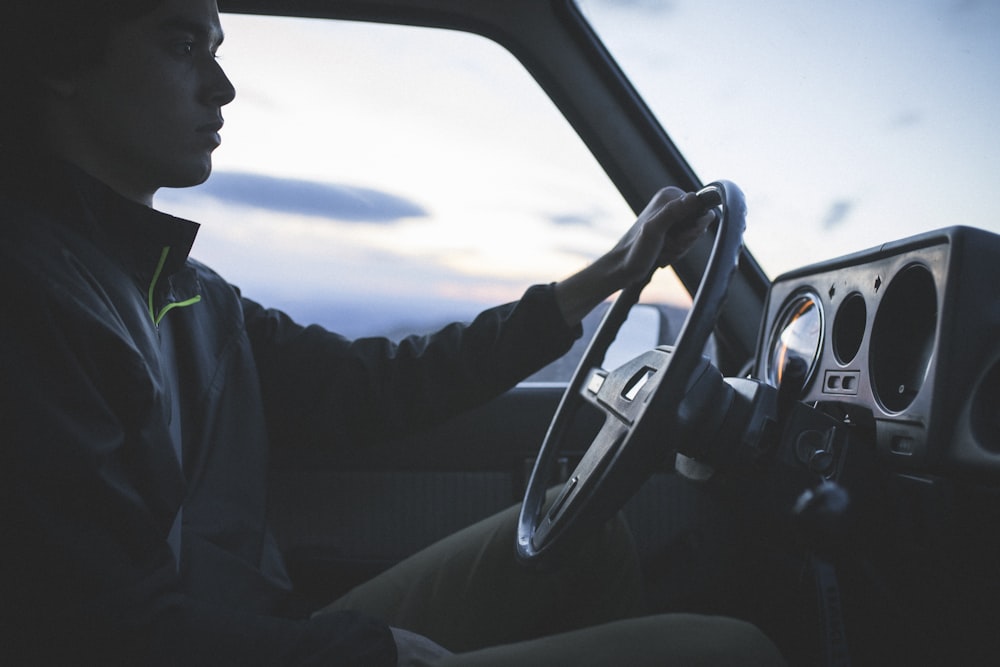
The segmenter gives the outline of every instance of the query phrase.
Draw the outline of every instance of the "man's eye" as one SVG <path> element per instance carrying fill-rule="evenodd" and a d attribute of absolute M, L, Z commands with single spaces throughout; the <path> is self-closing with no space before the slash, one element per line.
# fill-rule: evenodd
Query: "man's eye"
<path fill-rule="evenodd" d="M 194 52 L 195 46 L 193 42 L 189 41 L 182 42 L 174 43 L 173 49 L 176 54 L 182 56 L 191 56 Z"/>

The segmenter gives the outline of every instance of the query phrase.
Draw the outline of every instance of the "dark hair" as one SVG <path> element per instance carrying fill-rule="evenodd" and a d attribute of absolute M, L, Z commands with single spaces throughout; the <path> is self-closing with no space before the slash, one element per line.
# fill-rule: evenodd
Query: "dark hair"
<path fill-rule="evenodd" d="M 0 165 L 14 166 L 31 156 L 31 151 L 37 151 L 39 105 L 45 79 L 70 75 L 101 63 L 112 32 L 122 24 L 141 17 L 155 10 L 164 0 L 4 0 L 0 12 L 0 89 L 3 93 L 0 103 Z"/>

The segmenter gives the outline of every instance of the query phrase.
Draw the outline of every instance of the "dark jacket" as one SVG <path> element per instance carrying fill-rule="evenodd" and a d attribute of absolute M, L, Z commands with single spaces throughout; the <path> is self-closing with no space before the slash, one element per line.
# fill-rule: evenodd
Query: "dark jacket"
<path fill-rule="evenodd" d="M 18 640 L 0 644 L 0 663 L 168 664 L 394 664 L 394 646 L 384 623 L 346 612 L 306 620 L 281 616 L 292 587 L 266 521 L 266 482 L 269 448 L 285 444 L 338 447 L 431 426 L 495 396 L 566 350 L 578 332 L 561 321 L 549 287 L 532 287 L 520 302 L 486 311 L 473 322 L 395 344 L 385 339 L 348 340 L 320 328 L 299 326 L 283 314 L 252 302 L 211 270 L 188 257 L 198 226 L 125 200 L 71 167 L 59 166 L 43 187 L 0 189 L 0 278 L 5 300 L 0 330 L 0 461 L 4 544 L 0 566 L 3 634 Z"/>

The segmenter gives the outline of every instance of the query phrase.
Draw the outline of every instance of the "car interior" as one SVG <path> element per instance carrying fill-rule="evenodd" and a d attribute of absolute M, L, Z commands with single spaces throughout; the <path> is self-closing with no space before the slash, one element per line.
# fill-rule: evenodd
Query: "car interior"
<path fill-rule="evenodd" d="M 592 323 L 560 373 L 540 374 L 490 403 L 426 433 L 390 441 L 319 451 L 281 442 L 273 457 L 272 519 L 296 584 L 318 606 L 437 539 L 509 505 L 524 502 L 516 552 L 528 568 L 572 545 L 576 534 L 619 511 L 624 512 L 639 547 L 649 611 L 723 614 L 751 620 L 774 641 L 792 665 L 989 664 L 1000 644 L 993 626 L 1000 607 L 1000 238 L 979 220 L 950 219 L 930 230 L 858 246 L 769 276 L 742 233 L 754 227 L 754 193 L 748 183 L 701 179 L 672 138 L 670 123 L 655 115 L 575 2 L 559 0 L 218 0 L 224 21 L 268 19 L 406 26 L 483 37 L 509 54 L 566 123 L 623 202 L 620 232 L 658 189 L 669 184 L 700 193 L 717 218 L 710 231 L 672 269 L 688 300 L 683 308 L 643 298 L 645 284 L 624 291 Z M 651 328 L 623 357 L 608 348 L 638 321 Z M 564 489 L 552 507 L 540 507 L 550 485 Z M 316 72 L 353 66 L 315 60 Z"/>

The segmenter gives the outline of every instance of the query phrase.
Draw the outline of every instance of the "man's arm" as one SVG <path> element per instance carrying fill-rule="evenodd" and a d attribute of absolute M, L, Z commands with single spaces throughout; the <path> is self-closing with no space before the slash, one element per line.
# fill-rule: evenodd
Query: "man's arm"
<path fill-rule="evenodd" d="M 663 266 L 683 254 L 712 220 L 696 197 L 668 187 L 655 196 L 630 229 L 610 251 L 579 272 L 552 286 L 533 286 L 519 302 L 484 311 L 471 325 L 451 325 L 429 336 L 411 337 L 397 343 L 377 338 L 350 341 L 319 328 L 299 326 L 277 311 L 267 310 L 247 299 L 243 299 L 244 317 L 258 367 L 273 442 L 314 443 L 381 437 L 425 428 L 494 397 L 566 351 L 580 332 L 579 323 L 585 315 L 613 292 L 645 276 L 654 265 Z"/>
<path fill-rule="evenodd" d="M 581 332 L 579 325 L 568 325 L 560 314 L 551 285 L 537 285 L 529 288 L 519 301 L 486 310 L 469 323 L 449 325 L 429 335 L 408 337 L 398 342 L 382 338 L 367 338 L 350 341 L 316 326 L 301 327 L 279 311 L 265 309 L 249 299 L 243 299 L 244 318 L 261 381 L 265 413 L 273 444 L 295 443 L 299 446 L 329 446 L 334 442 L 360 443 L 429 428 L 455 415 L 490 400 L 567 351 Z"/>

